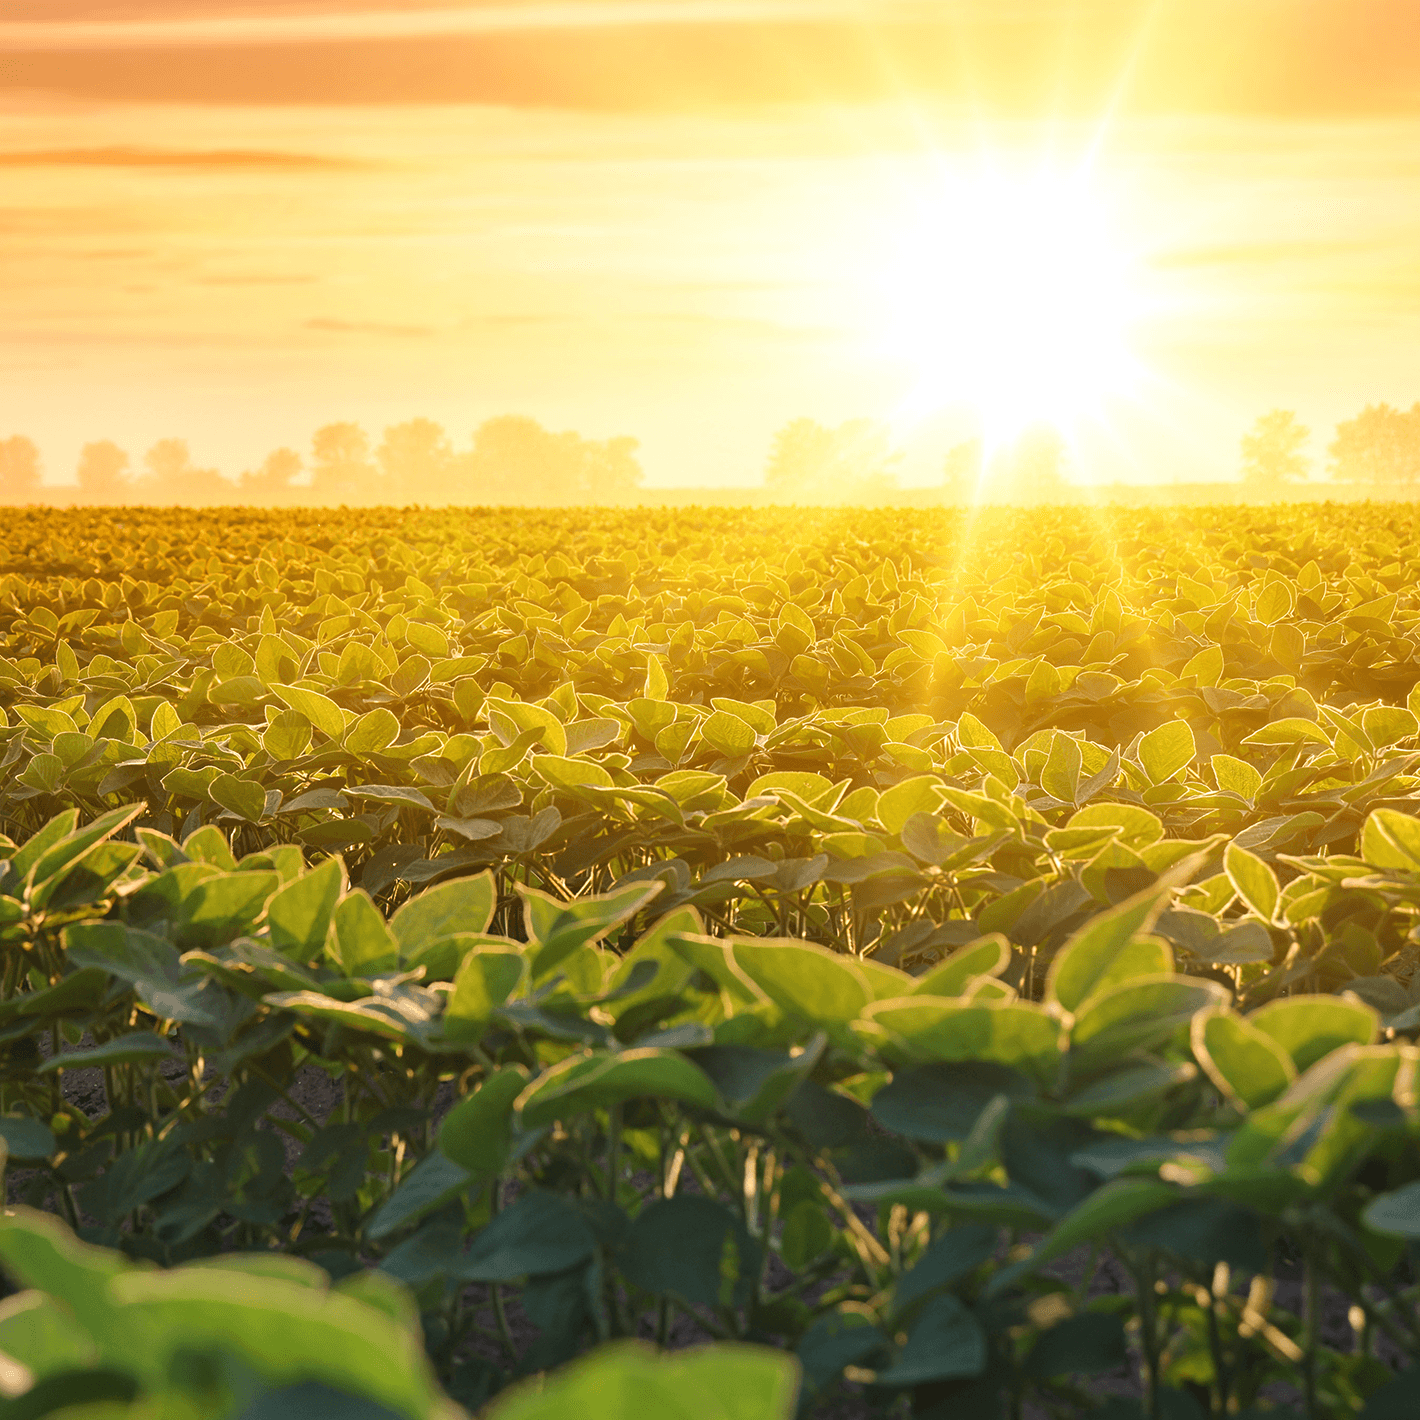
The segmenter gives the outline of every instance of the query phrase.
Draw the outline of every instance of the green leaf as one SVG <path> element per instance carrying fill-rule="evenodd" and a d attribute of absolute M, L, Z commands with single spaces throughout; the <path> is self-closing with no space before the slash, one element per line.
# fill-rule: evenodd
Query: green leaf
<path fill-rule="evenodd" d="M 1280 889 L 1275 873 L 1267 863 L 1238 844 L 1234 842 L 1228 844 L 1224 854 L 1224 869 L 1234 889 L 1248 907 L 1265 922 L 1271 922 L 1275 915 Z"/>
<path fill-rule="evenodd" d="M 1182 879 L 1179 868 L 1162 875 L 1157 882 L 1111 909 L 1094 917 L 1068 939 L 1054 957 L 1047 976 L 1045 1000 L 1058 1002 L 1064 1009 L 1074 1012 L 1110 978 L 1118 979 L 1115 968 L 1132 975 L 1132 963 L 1139 954 L 1133 943 L 1140 933 L 1147 932 L 1167 905 L 1174 886 Z M 1150 959 L 1147 952 L 1139 960 L 1144 964 Z"/>
<path fill-rule="evenodd" d="M 729 758 L 736 758 L 749 754 L 758 742 L 755 730 L 738 716 L 722 710 L 716 710 L 700 723 L 700 736 L 703 741 Z"/>
<path fill-rule="evenodd" d="M 368 800 L 390 804 L 400 808 L 415 808 L 428 812 L 437 812 L 435 806 L 423 792 L 410 786 L 392 785 L 360 785 L 346 787 L 344 791 L 350 798 Z"/>
<path fill-rule="evenodd" d="M 983 1061 L 1008 1066 L 1048 1087 L 1056 1081 L 1063 1058 L 1063 1039 L 1060 1023 L 1040 1005 L 1028 1002 L 974 1004 L 923 995 L 873 1003 L 862 1013 L 865 1020 L 889 1033 L 881 1053 L 896 1064 L 967 1061 Z"/>
<path fill-rule="evenodd" d="M 979 1375 L 985 1368 L 988 1355 L 987 1338 L 978 1320 L 957 1296 L 947 1293 L 933 1298 L 926 1306 L 912 1328 L 893 1365 L 877 1373 L 874 1384 L 880 1387 L 904 1388 Z"/>
<path fill-rule="evenodd" d="M 515 1102 L 527 1085 L 529 1074 L 523 1066 L 514 1064 L 495 1071 L 486 1078 L 475 1092 L 458 1102 L 444 1119 L 438 1131 L 438 1151 L 465 1170 L 470 1181 L 482 1181 L 497 1176 L 506 1165 L 511 1151 L 513 1134 L 512 1123 Z"/>
<path fill-rule="evenodd" d="M 1052 738 L 1050 750 L 1039 777 L 1040 786 L 1049 794 L 1066 804 L 1074 804 L 1076 800 L 1082 763 L 1082 753 L 1079 741 L 1070 735 L 1058 732 Z"/>
<path fill-rule="evenodd" d="M 395 742 L 401 731 L 399 720 L 391 711 L 383 707 L 379 707 L 359 717 L 344 735 L 344 748 L 350 753 L 363 756 L 377 754 Z"/>
<path fill-rule="evenodd" d="M 859 1310 L 829 1311 L 819 1317 L 808 1329 L 799 1343 L 796 1354 L 803 1368 L 805 1388 L 812 1394 L 835 1382 L 847 1366 L 866 1363 L 878 1352 L 886 1350 L 889 1343 L 883 1332 Z"/>
<path fill-rule="evenodd" d="M 220 873 L 201 881 L 182 899 L 173 924 L 175 938 L 184 949 L 209 947 L 231 940 L 252 930 L 261 918 L 269 901 L 282 886 L 279 873 L 258 871 Z"/>
<path fill-rule="evenodd" d="M 1012 950 L 1009 940 L 1001 933 L 993 933 L 958 949 L 935 967 L 918 977 L 910 994 L 955 997 L 961 996 L 971 982 L 981 976 L 998 977 L 1011 962 Z"/>
<path fill-rule="evenodd" d="M 1420 721 L 1409 709 L 1383 705 L 1369 707 L 1362 714 L 1362 728 L 1378 749 L 1384 749 L 1403 740 L 1415 737 L 1420 731 Z"/>
<path fill-rule="evenodd" d="M 1262 776 L 1256 768 L 1245 761 L 1222 753 L 1212 755 L 1210 762 L 1218 789 L 1238 794 L 1250 803 L 1254 801 L 1262 784 Z"/>
<path fill-rule="evenodd" d="M 1282 580 L 1274 580 L 1266 584 L 1259 592 L 1254 607 L 1255 619 L 1265 625 L 1273 625 L 1290 614 L 1295 604 L 1295 592 L 1290 584 Z"/>
<path fill-rule="evenodd" d="M 567 753 L 567 731 L 559 718 L 544 706 L 490 696 L 484 702 L 493 730 L 510 745 L 525 733 L 535 736 L 528 743 L 540 743 L 545 750 L 560 757 Z"/>
<path fill-rule="evenodd" d="M 573 790 L 585 786 L 609 789 L 615 787 L 615 781 L 608 771 L 591 759 L 552 755 L 533 755 L 530 760 L 533 770 L 555 788 Z"/>
<path fill-rule="evenodd" d="M 37 1073 L 44 1074 L 63 1069 L 78 1069 L 174 1058 L 172 1046 L 168 1040 L 151 1032 L 130 1032 L 98 1046 L 53 1056 L 38 1067 Z"/>
<path fill-rule="evenodd" d="M 851 960 L 812 943 L 789 939 L 763 939 L 737 938 L 729 943 L 735 965 L 770 999 L 791 1015 L 815 1023 L 842 1023 L 856 1018 L 875 996 L 862 971 Z"/>
<path fill-rule="evenodd" d="M 189 834 L 183 841 L 183 851 L 191 861 L 207 863 L 224 871 L 235 871 L 237 864 L 224 833 L 214 825 L 206 825 Z"/>
<path fill-rule="evenodd" d="M 223 1357 L 235 1352 L 246 1369 L 270 1385 L 287 1383 L 293 1376 L 325 1383 L 352 1397 L 372 1401 L 402 1416 L 437 1415 L 442 1404 L 434 1375 L 417 1334 L 385 1311 L 335 1289 L 319 1290 L 290 1278 L 245 1274 L 230 1267 L 190 1264 L 170 1271 L 135 1269 L 112 1279 L 108 1290 L 130 1335 L 124 1356 L 135 1360 L 133 1337 L 142 1337 L 141 1371 L 150 1385 L 161 1394 L 162 1379 L 177 1372 L 181 1357 Z"/>
<path fill-rule="evenodd" d="M 23 882 L 31 870 L 49 850 L 73 834 L 78 821 L 78 810 L 67 809 L 52 818 L 21 845 L 8 860 L 12 879 Z"/>
<path fill-rule="evenodd" d="M 1366 821 L 1361 836 L 1361 854 L 1367 865 L 1382 869 L 1393 869 L 1409 873 L 1420 873 L 1420 819 L 1392 809 L 1382 808 L 1372 811 Z"/>
<path fill-rule="evenodd" d="M 1410 1241 L 1420 1240 L 1420 1180 L 1372 1199 L 1366 1206 L 1361 1216 L 1367 1228 L 1382 1235 L 1403 1238 Z"/>
<path fill-rule="evenodd" d="M 940 780 L 934 775 L 919 775 L 902 781 L 879 795 L 876 813 L 879 821 L 891 834 L 900 834 L 907 822 L 917 813 L 934 813 L 943 801 L 940 791 Z"/>
<path fill-rule="evenodd" d="M 752 782 L 744 795 L 747 800 L 782 789 L 789 791 L 810 804 L 815 804 L 827 797 L 834 789 L 832 782 L 820 774 L 800 771 L 775 771 L 759 777 Z"/>
<path fill-rule="evenodd" d="M 407 958 L 417 949 L 440 938 L 460 934 L 481 934 L 487 931 L 497 903 L 497 888 L 491 871 L 473 877 L 456 879 L 423 890 L 404 903 L 390 919 L 390 929 L 398 943 L 401 957 Z"/>
<path fill-rule="evenodd" d="M 1357 1420 L 1411 1420 L 1420 1408 L 1420 1363 L 1412 1365 L 1381 1385 L 1368 1396 Z"/>
<path fill-rule="evenodd" d="M 1137 752 L 1139 763 L 1153 784 L 1162 785 L 1178 775 L 1193 759 L 1196 753 L 1196 744 L 1192 730 L 1185 720 L 1173 720 L 1144 735 L 1139 743 Z"/>
<path fill-rule="evenodd" d="M 438 1150 L 425 1157 L 404 1179 L 365 1226 L 364 1236 L 372 1241 L 379 1241 L 439 1209 L 469 1191 L 474 1183 L 473 1175 Z"/>
<path fill-rule="evenodd" d="M 678 1051 L 642 1047 L 613 1055 L 574 1055 L 545 1071 L 526 1088 L 517 1103 L 523 1129 L 529 1130 L 640 1096 L 667 1099 L 711 1110 L 719 1106 L 718 1094 L 707 1074 Z"/>
<path fill-rule="evenodd" d="M 295 760 L 305 754 L 311 742 L 312 726 L 305 716 L 294 710 L 288 709 L 279 712 L 271 720 L 262 736 L 262 746 L 273 759 L 279 762 Z"/>
<path fill-rule="evenodd" d="M 265 815 L 266 793 L 258 782 L 220 773 L 207 788 L 208 796 L 218 805 L 231 811 L 250 823 L 259 823 Z"/>
<path fill-rule="evenodd" d="M 1222 1011 L 1201 1013 L 1193 1019 L 1191 1031 L 1194 1056 L 1218 1088 L 1229 1098 L 1251 1109 L 1266 1105 L 1283 1093 L 1297 1076 L 1297 1069 L 1290 1055 L 1275 1040 L 1246 1017 Z"/>
<path fill-rule="evenodd" d="M 1246 1019 L 1251 1026 L 1275 1042 L 1292 1058 L 1299 1073 L 1304 1072 L 1325 1056 L 1347 1044 L 1369 1045 L 1376 1040 L 1380 1025 L 1376 1011 L 1360 1002 L 1324 995 L 1298 995 L 1270 1002 L 1250 1014 Z"/>
<path fill-rule="evenodd" d="M 562 1197 L 535 1187 L 522 1195 L 516 1202 L 501 1212 L 475 1237 L 471 1249 L 457 1264 L 456 1275 L 465 1281 L 510 1282 L 525 1277 L 564 1272 L 592 1258 L 597 1239 L 583 1213 Z"/>
<path fill-rule="evenodd" d="M 344 739 L 346 728 L 345 714 L 336 702 L 315 691 L 299 687 L 272 683 L 269 689 L 281 699 L 290 709 L 300 714 L 315 729 L 328 739 L 338 744 Z"/>
<path fill-rule="evenodd" d="M 38 1293 L 60 1305 L 70 1317 L 70 1327 L 76 1322 L 89 1348 L 112 1327 L 111 1282 L 134 1266 L 122 1254 L 79 1241 L 57 1216 L 23 1206 L 10 1206 L 0 1213 L 0 1262 L 9 1280 L 20 1288 Z"/>
<path fill-rule="evenodd" d="M 1132 981 L 1091 997 L 1076 1017 L 1070 1040 L 1072 1068 L 1096 1070 L 1121 1054 L 1158 1048 L 1187 1027 L 1196 1013 L 1207 1008 L 1226 1004 L 1229 992 L 1215 982 L 1193 978 L 1161 975 Z"/>
<path fill-rule="evenodd" d="M 267 921 L 273 946 L 291 959 L 304 963 L 312 961 L 322 954 L 336 905 L 347 886 L 344 863 L 338 856 L 331 856 L 316 867 L 283 887 L 273 896 L 267 906 Z"/>
<path fill-rule="evenodd" d="M 369 895 L 362 890 L 355 890 L 344 896 L 334 910 L 325 950 L 346 977 L 366 976 L 396 969 L 399 963 L 398 943 Z"/>
<path fill-rule="evenodd" d="M 893 1292 L 893 1312 L 900 1315 L 940 1290 L 961 1281 L 994 1256 L 1000 1238 L 999 1229 L 988 1225 L 966 1223 L 949 1228 L 930 1245 L 916 1263 L 898 1279 Z"/>
<path fill-rule="evenodd" d="M 941 1063 L 896 1072 L 891 1081 L 873 1096 L 871 1115 L 886 1128 L 907 1138 L 935 1143 L 966 1141 L 986 1112 L 996 1101 L 1033 1098 L 1036 1089 L 1026 1076 L 1006 1066 L 968 1058 L 956 1063 Z"/>
<path fill-rule="evenodd" d="M 1137 851 L 1159 841 L 1164 835 L 1163 823 L 1157 816 L 1139 805 L 1114 803 L 1089 804 L 1072 816 L 1065 825 L 1069 829 L 1087 829 L 1109 827 L 1117 828 L 1119 841 L 1127 847 Z"/>
<path fill-rule="evenodd" d="M 465 954 L 454 978 L 454 988 L 448 999 L 442 1019 L 444 1034 L 452 1041 L 475 1044 L 480 1040 L 498 1007 L 503 1005 L 525 983 L 528 973 L 527 959 L 517 944 L 510 943 L 503 947 L 477 944 Z"/>
<path fill-rule="evenodd" d="M 639 1414 L 659 1420 L 788 1420 L 794 1414 L 799 1371 L 793 1356 L 771 1347 L 733 1342 L 661 1353 L 642 1342 L 614 1341 L 599 1346 L 586 1357 L 556 1371 L 536 1385 L 518 1387 L 500 1396 L 490 1413 L 490 1420 L 566 1420 L 571 1415 L 593 1420 Z"/>
<path fill-rule="evenodd" d="M 35 890 L 81 859 L 88 851 L 126 826 L 146 811 L 146 803 L 128 805 L 101 815 L 81 830 L 65 834 L 47 846 L 33 861 L 33 886 Z M 28 844 L 12 858 L 12 872 L 23 874 L 26 870 Z"/>
<path fill-rule="evenodd" d="M 1065 1375 L 1097 1375 L 1120 1371 L 1127 1365 L 1129 1354 L 1124 1322 L 1118 1315 L 1104 1312 L 1083 1312 L 1057 1323 L 1041 1333 L 1027 1354 L 1023 1366 L 1024 1374 L 1032 1380 L 1046 1380 Z"/>
<path fill-rule="evenodd" d="M 1243 746 L 1283 746 L 1304 743 L 1314 743 L 1330 747 L 1331 742 L 1324 729 L 1314 721 L 1301 717 L 1285 717 L 1263 726 L 1242 740 Z"/>
<path fill-rule="evenodd" d="M 664 889 L 664 882 L 657 880 L 638 882 L 602 895 L 564 901 L 518 883 L 517 888 L 524 901 L 524 913 L 532 974 L 535 981 L 543 979 L 577 948 L 597 941 L 615 926 L 631 918 Z"/>
<path fill-rule="evenodd" d="M 20 1160 L 40 1160 L 50 1158 L 56 1151 L 58 1147 L 54 1134 L 47 1126 L 37 1120 L 21 1116 L 5 1115 L 0 1117 L 0 1138 L 10 1158 Z"/>
<path fill-rule="evenodd" d="M 1049 1232 L 1026 1262 L 1015 1268 L 999 1271 L 988 1285 L 988 1293 L 1002 1290 L 1021 1276 L 1035 1271 L 1079 1246 L 1096 1240 L 1177 1201 L 1180 1196 L 1178 1188 L 1154 1178 L 1123 1178 L 1108 1182 L 1090 1194 Z"/>
<path fill-rule="evenodd" d="M 650 1293 L 717 1310 L 724 1306 L 744 1306 L 758 1279 L 762 1250 L 737 1215 L 715 1199 L 680 1193 L 672 1199 L 649 1202 L 634 1219 L 624 1239 L 618 1259 L 623 1275 L 634 1285 Z"/>
<path fill-rule="evenodd" d="M 711 1046 L 695 1051 L 693 1061 L 709 1077 L 732 1116 L 748 1124 L 762 1123 L 777 1111 L 817 1066 L 827 1044 L 827 1037 L 819 1032 L 796 1056 L 739 1045 Z"/>

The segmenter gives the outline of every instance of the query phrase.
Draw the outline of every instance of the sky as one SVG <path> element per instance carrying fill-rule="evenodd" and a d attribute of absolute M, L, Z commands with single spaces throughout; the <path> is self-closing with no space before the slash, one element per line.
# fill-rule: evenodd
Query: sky
<path fill-rule="evenodd" d="M 198 460 L 233 474 L 337 418 L 382 427 L 421 414 L 440 420 L 462 446 L 482 419 L 513 411 L 593 437 L 637 436 L 649 485 L 756 484 L 775 430 L 792 418 L 884 420 L 904 453 L 904 482 L 933 482 L 951 445 L 979 435 L 999 444 L 1042 421 L 1061 428 L 1082 482 L 1208 480 L 1236 477 L 1240 434 L 1274 406 L 1298 411 L 1320 477 L 1334 424 L 1374 400 L 1420 401 L 1420 13 L 1413 0 L 368 0 L 5 0 L 0 39 L 0 437 L 24 432 L 41 446 L 49 482 L 69 481 L 83 442 L 112 437 L 136 456 L 161 436 L 186 436 Z"/>

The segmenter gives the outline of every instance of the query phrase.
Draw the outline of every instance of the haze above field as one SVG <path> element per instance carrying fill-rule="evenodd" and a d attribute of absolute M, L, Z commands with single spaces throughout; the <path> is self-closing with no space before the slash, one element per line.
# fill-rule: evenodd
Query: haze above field
<path fill-rule="evenodd" d="M 476 4 L 419 0 L 9 0 L 0 34 L 0 437 L 22 432 L 41 445 L 49 481 L 69 481 L 83 443 L 110 437 L 135 454 L 168 434 L 188 438 L 198 460 L 233 473 L 333 419 L 383 425 L 428 414 L 462 441 L 488 417 L 515 410 L 595 439 L 634 434 L 651 485 L 756 484 L 774 431 L 793 417 L 886 419 L 906 451 L 903 482 L 937 481 L 948 446 L 1050 420 L 1072 440 L 1072 471 L 1084 481 L 1225 479 L 1237 473 L 1239 436 L 1259 412 L 1281 405 L 1312 427 L 1318 466 L 1333 424 L 1375 399 L 1408 406 L 1420 396 L 1420 16 L 1411 0 L 1014 0 L 871 4 L 837 0 L 534 0 Z"/>

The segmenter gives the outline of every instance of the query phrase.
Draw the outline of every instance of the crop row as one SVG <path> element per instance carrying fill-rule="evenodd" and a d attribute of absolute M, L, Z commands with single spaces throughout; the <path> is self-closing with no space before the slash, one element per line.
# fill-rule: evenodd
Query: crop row
<path fill-rule="evenodd" d="M 852 1384 L 872 1407 L 982 1417 L 1094 1406 L 1089 1377 L 1133 1365 L 1147 1416 L 1230 1415 L 1290 1398 L 1308 1417 L 1403 1414 L 1416 1398 L 1415 1278 L 1420 1002 L 1420 710 L 1413 514 L 1354 505 L 1342 509 L 1206 510 L 1184 530 L 1155 514 L 767 512 L 225 514 L 19 511 L 0 568 L 0 945 L 4 958 L 0 1120 L 21 1195 L 97 1242 L 200 1280 L 218 1257 L 282 1254 L 285 1280 L 393 1312 L 425 1348 L 386 1385 L 249 1353 L 204 1402 L 180 1364 L 138 1374 L 95 1341 L 137 1403 L 169 1386 L 193 1415 L 238 1413 L 257 1376 L 347 1387 L 398 1414 L 436 1414 L 432 1375 L 463 1405 L 617 1338 L 767 1342 L 799 1357 L 805 1410 Z M 68 1307 L 32 1251 L 66 1247 L 39 1219 L 16 1213 L 0 1241 L 11 1274 Z M 1060 1271 L 1083 1245 L 1114 1254 L 1128 1286 L 1103 1297 Z M 1350 1305 L 1351 1339 L 1326 1330 L 1326 1301 Z M 640 1352 L 609 1349 L 606 1366 L 652 1367 Z"/>

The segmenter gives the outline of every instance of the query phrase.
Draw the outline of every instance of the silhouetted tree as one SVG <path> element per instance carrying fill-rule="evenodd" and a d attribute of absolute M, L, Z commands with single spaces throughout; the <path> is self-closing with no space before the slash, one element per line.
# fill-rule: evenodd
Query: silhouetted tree
<path fill-rule="evenodd" d="M 387 428 L 376 456 L 382 476 L 383 495 L 397 501 L 406 500 L 423 503 L 438 503 L 446 500 L 453 457 L 452 446 L 442 426 L 427 418 L 416 418 Z"/>
<path fill-rule="evenodd" d="M 633 495 L 643 476 L 636 454 L 638 441 L 625 435 L 602 441 L 589 440 L 572 431 L 552 432 L 528 416 L 508 415 L 486 420 L 474 433 L 471 452 L 460 461 L 457 500 L 474 502 L 556 504 L 614 501 Z"/>
<path fill-rule="evenodd" d="M 239 482 L 239 492 L 244 502 L 271 504 L 290 502 L 294 480 L 301 472 L 303 466 L 301 456 L 291 448 L 282 447 L 268 454 L 259 470 L 243 472 Z"/>
<path fill-rule="evenodd" d="M 36 496 L 41 482 L 41 468 L 38 448 L 27 436 L 14 435 L 0 442 L 0 500 L 11 503 L 31 502 Z"/>
<path fill-rule="evenodd" d="M 1397 409 L 1387 403 L 1367 405 L 1356 417 L 1338 424 L 1335 438 L 1329 447 L 1332 474 L 1341 481 L 1377 484 L 1412 484 L 1420 479 L 1420 402 L 1407 411 Z"/>
<path fill-rule="evenodd" d="M 86 443 L 81 451 L 77 474 L 80 498 L 87 504 L 109 504 L 122 501 L 130 486 L 129 468 L 130 462 L 129 455 L 110 439 Z"/>
<path fill-rule="evenodd" d="M 982 440 L 976 438 L 956 444 L 949 449 L 944 462 L 944 488 L 948 497 L 955 502 L 972 502 L 976 498 L 983 470 L 984 450 Z"/>
<path fill-rule="evenodd" d="M 644 474 L 636 454 L 640 441 L 630 436 L 617 436 L 603 441 L 580 440 L 582 492 L 591 501 L 616 500 L 629 497 L 640 487 Z"/>
<path fill-rule="evenodd" d="M 1027 502 L 1050 502 L 1062 499 L 1069 484 L 1065 474 L 1066 446 L 1059 432 L 1049 425 L 1039 425 L 1027 429 L 1019 435 L 1014 444 L 1005 454 L 1001 493 L 1012 500 Z"/>
<path fill-rule="evenodd" d="M 370 441 L 363 429 L 355 422 L 334 422 L 316 431 L 312 441 L 312 497 L 317 501 L 358 501 L 369 493 L 377 476 L 371 460 Z"/>
<path fill-rule="evenodd" d="M 1311 432 L 1300 423 L 1293 411 L 1277 409 L 1259 417 L 1249 432 L 1241 438 L 1242 476 L 1245 482 L 1264 488 L 1300 481 L 1306 477 L 1310 462 L 1303 451 Z"/>
<path fill-rule="evenodd" d="M 232 485 L 214 468 L 202 468 L 193 463 L 187 440 L 173 437 L 159 440 L 144 454 L 144 464 L 148 474 L 140 481 L 139 490 L 143 501 L 161 504 L 205 505 L 229 502 L 234 491 Z"/>
<path fill-rule="evenodd" d="M 865 418 L 851 419 L 831 429 L 809 418 L 798 418 L 781 427 L 774 438 L 764 475 L 766 490 L 779 495 L 815 501 L 872 501 L 892 493 L 897 485 L 893 468 L 902 456 L 892 448 L 889 432 L 881 423 Z"/>

